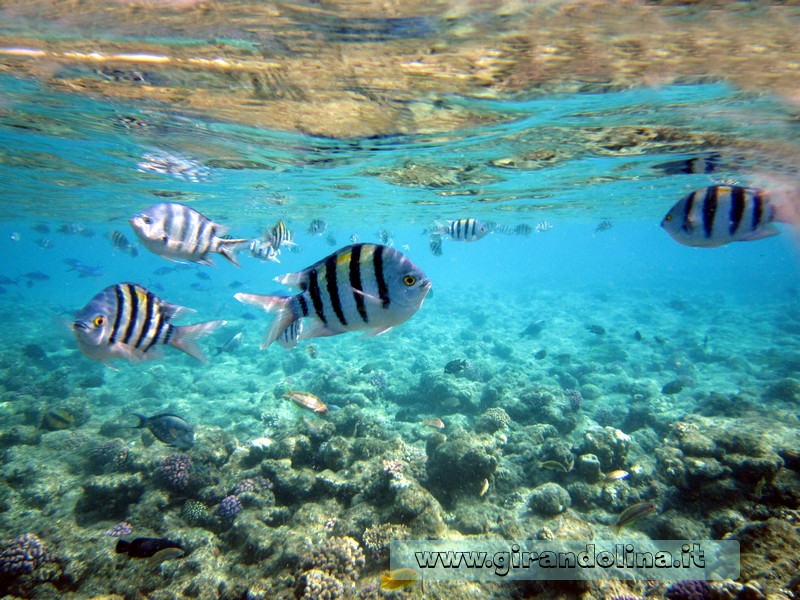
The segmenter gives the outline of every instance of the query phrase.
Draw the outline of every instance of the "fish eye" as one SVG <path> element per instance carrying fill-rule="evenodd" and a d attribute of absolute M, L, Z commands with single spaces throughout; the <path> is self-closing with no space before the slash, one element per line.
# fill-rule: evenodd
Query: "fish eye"
<path fill-rule="evenodd" d="M 670 214 L 666 215 L 665 220 L 666 222 L 670 222 L 672 220 L 672 216 L 673 215 Z"/>
<path fill-rule="evenodd" d="M 417 279 L 412 275 L 406 275 L 403 279 L 403 281 L 405 285 L 410 287 L 414 285 L 416 283 Z"/>
<path fill-rule="evenodd" d="M 146 225 L 150 225 L 153 222 L 151 217 L 147 216 L 142 216 L 141 218 L 143 223 Z"/>
<path fill-rule="evenodd" d="M 93 321 L 93 325 L 96 327 L 101 327 L 105 322 L 105 317 L 101 315 L 99 315 L 95 317 Z"/>

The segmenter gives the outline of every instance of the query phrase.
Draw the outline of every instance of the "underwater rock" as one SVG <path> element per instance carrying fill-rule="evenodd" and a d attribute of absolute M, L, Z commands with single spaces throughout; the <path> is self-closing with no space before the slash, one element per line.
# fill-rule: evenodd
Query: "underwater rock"
<path fill-rule="evenodd" d="M 476 419 L 475 426 L 476 433 L 494 433 L 499 430 L 506 427 L 510 424 L 511 420 L 508 414 L 504 409 L 497 407 L 490 407 Z"/>
<path fill-rule="evenodd" d="M 579 457 L 577 463 L 577 471 L 586 482 L 591 483 L 595 483 L 601 479 L 602 475 L 602 471 L 600 462 L 597 456 L 593 454 L 584 454 Z"/>
<path fill-rule="evenodd" d="M 441 370 L 424 371 L 420 376 L 419 383 L 409 398 L 411 402 L 428 406 L 443 406 L 449 411 L 456 411 L 468 414 L 476 413 L 480 403 L 480 385 L 463 377 L 459 377 L 445 373 Z"/>
<path fill-rule="evenodd" d="M 351 443 L 349 439 L 339 436 L 335 436 L 320 445 L 317 457 L 316 464 L 334 471 L 339 471 L 346 468 L 351 463 Z"/>
<path fill-rule="evenodd" d="M 417 484 L 413 484 L 398 490 L 392 503 L 385 512 L 384 520 L 404 524 L 414 531 L 439 533 L 445 529 L 442 514 L 441 505 L 429 491 Z"/>
<path fill-rule="evenodd" d="M 373 559 L 378 560 L 388 558 L 391 540 L 403 540 L 410 539 L 410 534 L 409 530 L 405 525 L 389 523 L 381 523 L 373 525 L 364 530 L 362 537 L 365 549 L 369 552 Z"/>
<path fill-rule="evenodd" d="M 535 512 L 546 515 L 551 516 L 559 514 L 565 511 L 571 504 L 571 499 L 569 493 L 559 485 L 550 481 L 534 489 L 528 501 L 529 507 Z"/>
<path fill-rule="evenodd" d="M 598 500 L 601 493 L 599 487 L 583 482 L 575 482 L 566 486 L 574 507 L 582 509 L 589 509 L 594 507 Z"/>
<path fill-rule="evenodd" d="M 498 466 L 498 460 L 481 440 L 463 430 L 452 432 L 445 442 L 438 445 L 428 444 L 429 455 L 426 463 L 427 487 L 443 504 L 450 504 L 463 494 L 477 494 L 482 487 L 483 481 L 490 478 Z"/>
<path fill-rule="evenodd" d="M 141 474 L 118 474 L 102 475 L 92 478 L 92 481 L 84 485 L 82 494 L 78 499 L 75 506 L 75 512 L 77 523 L 85 525 L 104 520 L 120 520 L 126 518 L 130 505 L 138 503 L 145 492 L 145 484 Z"/>
<path fill-rule="evenodd" d="M 665 595 L 666 600 L 706 600 L 711 592 L 711 588 L 708 582 L 703 580 L 681 580 L 667 587 Z"/>
<path fill-rule="evenodd" d="M 555 466 L 555 462 L 562 467 L 555 470 L 555 472 L 570 472 L 574 466 L 575 460 L 574 456 L 568 443 L 559 437 L 550 437 L 542 442 L 538 452 L 538 464 L 530 466 L 540 472 L 543 469 L 542 464 Z"/>
<path fill-rule="evenodd" d="M 308 551 L 302 558 L 300 564 L 300 569 L 304 571 L 316 569 L 342 580 L 348 580 L 353 581 L 357 580 L 365 564 L 365 558 L 359 543 L 354 539 L 348 536 L 338 537 L 334 536 L 323 541 Z"/>
<path fill-rule="evenodd" d="M 580 454 L 594 454 L 599 458 L 604 472 L 625 468 L 627 455 L 630 448 L 631 438 L 621 430 L 610 427 L 603 428 L 593 428 L 584 433 L 580 450 Z"/>
<path fill-rule="evenodd" d="M 734 532 L 731 538 L 740 542 L 741 571 L 740 580 L 745 581 L 755 580 L 760 583 L 766 595 L 781 593 L 781 588 L 786 589 L 797 576 L 796 556 L 800 556 L 800 537 L 797 525 L 783 520 L 772 518 L 766 521 L 748 524 Z"/>
<path fill-rule="evenodd" d="M 603 393 L 600 387 L 593 384 L 588 383 L 580 386 L 579 390 L 583 398 L 589 400 L 595 400 L 601 397 Z"/>
<path fill-rule="evenodd" d="M 786 378 L 778 381 L 773 384 L 764 392 L 763 396 L 765 400 L 776 400 L 789 403 L 796 404 L 800 401 L 800 381 L 790 378 Z"/>

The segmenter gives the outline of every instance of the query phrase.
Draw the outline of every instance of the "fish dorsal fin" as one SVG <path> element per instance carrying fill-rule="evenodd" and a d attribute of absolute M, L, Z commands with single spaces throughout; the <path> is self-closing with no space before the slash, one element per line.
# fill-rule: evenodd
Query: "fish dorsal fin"
<path fill-rule="evenodd" d="M 307 283 L 309 278 L 308 273 L 308 269 L 287 274 L 274 278 L 275 281 L 291 288 L 300 289 Z"/>
<path fill-rule="evenodd" d="M 196 312 L 195 310 L 190 308 L 172 304 L 163 300 L 160 300 L 159 305 L 161 311 L 166 319 L 168 320 L 182 315 Z"/>

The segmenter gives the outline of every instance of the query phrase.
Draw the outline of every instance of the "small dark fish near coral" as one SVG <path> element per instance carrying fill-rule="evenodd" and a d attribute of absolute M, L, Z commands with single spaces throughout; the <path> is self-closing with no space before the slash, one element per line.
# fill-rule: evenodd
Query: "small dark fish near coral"
<path fill-rule="evenodd" d="M 134 427 L 138 428 L 147 427 L 154 436 L 160 441 L 168 445 L 176 447 L 182 450 L 190 449 L 193 445 L 195 436 L 194 427 L 179 416 L 172 414 L 162 414 L 149 417 L 136 413 L 133 414 L 140 419 L 140 423 Z"/>
<path fill-rule="evenodd" d="M 308 229 L 308 233 L 312 235 L 319 236 L 323 234 L 327 230 L 328 224 L 324 220 L 320 219 L 315 219 L 311 221 Z"/>
<path fill-rule="evenodd" d="M 604 232 L 610 230 L 614 225 L 613 221 L 607 220 L 602 220 L 597 226 L 595 230 L 595 234 Z"/>
<path fill-rule="evenodd" d="M 673 395 L 679 393 L 685 387 L 683 381 L 679 379 L 668 382 L 664 385 L 661 390 L 663 394 L 669 395 Z"/>
<path fill-rule="evenodd" d="M 596 335 L 601 336 L 606 334 L 605 328 L 600 325 L 596 324 L 591 324 L 586 326 L 586 329 L 590 332 Z"/>
<path fill-rule="evenodd" d="M 64 430 L 69 428 L 76 422 L 76 416 L 73 411 L 66 407 L 56 407 L 46 412 L 42 419 L 42 427 L 50 431 Z"/>
<path fill-rule="evenodd" d="M 226 342 L 221 346 L 217 347 L 215 356 L 224 353 L 233 353 L 241 346 L 241 342 L 243 338 L 243 332 L 241 331 L 234 335 Z"/>
<path fill-rule="evenodd" d="M 520 337 L 537 337 L 541 333 L 543 329 L 545 324 L 545 320 L 537 320 L 527 326 L 524 330 L 520 332 Z"/>
<path fill-rule="evenodd" d="M 618 535 L 622 528 L 644 517 L 654 513 L 657 509 L 657 505 L 651 502 L 640 502 L 629 507 L 622 512 L 614 525 L 616 534 Z"/>
<path fill-rule="evenodd" d="M 534 354 L 534 358 L 537 360 L 542 360 L 546 358 L 547 354 L 546 350 L 543 349 L 538 351 Z"/>
<path fill-rule="evenodd" d="M 62 262 L 70 266 L 69 271 L 76 271 L 80 278 L 91 277 L 101 277 L 103 274 L 99 266 L 95 267 L 88 265 L 77 259 L 72 258 L 68 258 Z"/>
<path fill-rule="evenodd" d="M 450 361 L 445 365 L 444 369 L 444 373 L 457 375 L 462 373 L 469 368 L 469 362 L 465 359 L 455 359 Z"/>
<path fill-rule="evenodd" d="M 132 558 L 148 558 L 152 564 L 157 564 L 166 560 L 183 557 L 185 555 L 185 551 L 179 543 L 165 538 L 135 538 L 134 540 L 128 541 L 121 539 L 117 541 L 116 550 L 116 554 L 126 554 Z"/>

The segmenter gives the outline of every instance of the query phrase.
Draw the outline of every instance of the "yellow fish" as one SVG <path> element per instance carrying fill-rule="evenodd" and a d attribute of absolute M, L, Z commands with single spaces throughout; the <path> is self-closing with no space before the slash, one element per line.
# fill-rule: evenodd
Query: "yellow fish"
<path fill-rule="evenodd" d="M 312 394 L 305 392 L 299 392 L 288 390 L 286 391 L 288 392 L 281 397 L 291 399 L 297 406 L 316 413 L 324 414 L 328 412 L 328 406 L 317 397 Z"/>
<path fill-rule="evenodd" d="M 419 573 L 413 569 L 407 568 L 402 568 L 391 571 L 387 571 L 381 574 L 381 590 L 394 590 L 413 585 L 419 578 Z"/>

